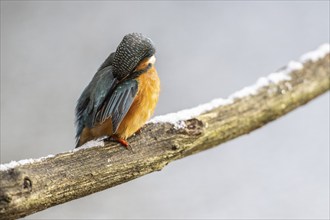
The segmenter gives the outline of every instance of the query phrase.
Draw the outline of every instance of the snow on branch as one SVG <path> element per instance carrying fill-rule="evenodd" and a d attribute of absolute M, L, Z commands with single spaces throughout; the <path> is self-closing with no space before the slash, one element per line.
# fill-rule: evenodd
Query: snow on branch
<path fill-rule="evenodd" d="M 192 108 L 154 118 L 142 128 L 141 133 L 130 138 L 133 152 L 128 151 L 116 143 L 106 143 L 101 139 L 89 142 L 77 149 L 36 159 L 27 159 L 0 165 L 0 219 L 12 219 L 22 217 L 47 208 L 103 190 L 155 171 L 160 170 L 170 162 L 210 148 L 250 132 L 306 103 L 329 90 L 330 84 L 330 65 L 329 44 L 324 44 L 317 49 L 302 56 L 299 61 L 291 61 L 285 68 L 260 79 L 253 85 L 236 92 L 226 99 L 216 99 L 208 103 Z"/>
<path fill-rule="evenodd" d="M 311 61 L 316 61 L 326 56 L 329 52 L 330 44 L 322 44 L 317 50 L 309 52 L 301 56 L 300 61 L 290 61 L 287 66 L 274 73 L 270 73 L 268 76 L 259 78 L 255 84 L 251 86 L 246 87 L 238 91 L 231 95 L 226 99 L 221 98 L 215 99 L 208 103 L 200 105 L 196 107 L 190 109 L 182 110 L 178 112 L 155 117 L 149 122 L 152 123 L 167 122 L 172 124 L 178 128 L 184 126 L 183 121 L 193 118 L 205 112 L 221 106 L 231 104 L 237 99 L 256 94 L 261 88 L 269 86 L 269 84 L 277 84 L 283 81 L 289 81 L 291 78 L 290 74 L 294 71 L 299 70 L 303 68 L 304 63 Z"/>

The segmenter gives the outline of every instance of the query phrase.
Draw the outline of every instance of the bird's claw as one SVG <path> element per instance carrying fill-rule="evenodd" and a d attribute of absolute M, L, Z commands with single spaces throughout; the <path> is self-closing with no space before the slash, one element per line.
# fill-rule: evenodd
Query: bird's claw
<path fill-rule="evenodd" d="M 133 151 L 130 145 L 125 139 L 121 138 L 116 135 L 112 135 L 111 138 L 122 145 L 123 146 L 128 150 L 132 152 L 133 152 Z"/>

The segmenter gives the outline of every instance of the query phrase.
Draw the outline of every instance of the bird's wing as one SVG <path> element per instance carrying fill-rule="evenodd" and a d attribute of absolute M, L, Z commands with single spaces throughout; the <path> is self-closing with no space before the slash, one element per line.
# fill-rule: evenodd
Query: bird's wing
<path fill-rule="evenodd" d="M 113 127 L 111 131 L 115 132 L 116 131 L 120 123 L 128 111 L 133 102 L 138 90 L 138 83 L 135 79 L 131 79 L 120 82 L 113 76 L 112 67 L 108 66 L 97 72 L 90 83 L 83 92 L 78 101 L 76 108 L 76 121 L 77 129 L 76 138 L 79 138 L 84 127 L 94 127 L 96 124 L 104 122 L 106 119 L 111 118 Z"/>
<path fill-rule="evenodd" d="M 92 127 L 95 121 L 95 118 L 98 110 L 102 105 L 114 89 L 118 83 L 118 81 L 113 75 L 111 66 L 107 66 L 97 72 L 88 86 L 87 86 L 78 100 L 76 108 L 76 121 L 77 129 L 76 138 L 80 138 L 79 137 L 82 131 L 85 126 Z"/>
<path fill-rule="evenodd" d="M 138 84 L 137 80 L 133 79 L 129 79 L 118 84 L 114 91 L 109 95 L 96 115 L 94 124 L 102 122 L 109 118 L 112 120 L 113 132 L 117 130 L 119 125 L 127 113 L 133 102 L 138 90 Z"/>

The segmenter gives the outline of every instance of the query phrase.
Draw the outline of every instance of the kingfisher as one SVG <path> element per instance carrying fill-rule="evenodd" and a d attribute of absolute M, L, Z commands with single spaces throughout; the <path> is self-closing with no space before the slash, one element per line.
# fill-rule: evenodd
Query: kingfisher
<path fill-rule="evenodd" d="M 138 131 L 152 115 L 158 101 L 160 89 L 160 80 L 154 65 L 156 60 L 155 55 L 156 50 L 152 41 L 148 38 L 139 33 L 131 33 L 124 36 L 115 52 L 110 54 L 98 69 L 88 86 L 85 88 L 77 102 L 75 111 L 76 121 L 76 148 L 91 140 L 104 136 L 107 136 L 120 143 L 127 148 L 129 148 L 128 138 Z"/>

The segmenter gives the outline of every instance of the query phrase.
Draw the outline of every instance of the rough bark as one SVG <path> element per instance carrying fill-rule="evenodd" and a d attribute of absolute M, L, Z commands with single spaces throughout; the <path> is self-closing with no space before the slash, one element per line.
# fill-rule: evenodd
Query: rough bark
<path fill-rule="evenodd" d="M 303 64 L 303 69 L 290 72 L 291 80 L 270 84 L 258 90 L 256 94 L 236 99 L 230 104 L 221 106 L 191 119 L 185 121 L 186 126 L 176 129 L 172 123 L 150 123 L 143 127 L 140 134 L 129 138 L 133 151 L 129 151 L 115 143 L 108 143 L 102 147 L 93 147 L 71 152 L 65 152 L 46 159 L 0 171 L 0 219 L 12 219 L 25 216 L 47 208 L 103 190 L 139 177 L 154 171 L 159 171 L 170 162 L 210 148 L 252 131 L 306 103 L 330 89 L 330 83 L 329 54 L 317 61 L 309 61 Z"/>

